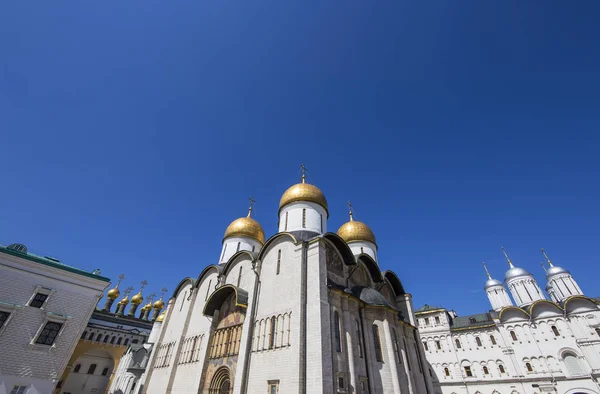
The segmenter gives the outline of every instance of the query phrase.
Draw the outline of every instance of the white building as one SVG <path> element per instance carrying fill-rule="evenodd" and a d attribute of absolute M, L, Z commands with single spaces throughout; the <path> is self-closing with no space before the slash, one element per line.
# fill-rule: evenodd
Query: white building
<path fill-rule="evenodd" d="M 98 301 L 109 284 L 109 279 L 62 264 L 54 258 L 37 256 L 29 253 L 24 245 L 13 244 L 6 247 L 0 246 L 0 394 L 47 394 L 53 391 Z"/>
<path fill-rule="evenodd" d="M 158 337 L 139 390 L 143 393 L 161 394 L 168 393 L 306 393 L 310 394 L 327 393 L 433 393 L 414 319 L 411 297 L 404 289 L 398 277 L 391 271 L 381 272 L 377 259 L 377 245 L 372 231 L 364 224 L 352 218 L 335 233 L 327 232 L 328 204 L 321 190 L 305 182 L 304 175 L 302 182 L 291 187 L 282 195 L 279 208 L 279 231 L 266 241 L 262 228 L 250 215 L 236 220 L 226 229 L 218 264 L 208 266 L 196 277 L 182 280 L 168 303 L 164 321 L 156 323 L 152 334 Z"/>
<path fill-rule="evenodd" d="M 551 298 L 547 299 L 534 278 L 527 270 L 515 267 L 506 254 L 510 269 L 505 274 L 505 282 L 515 303 L 511 300 L 503 283 L 489 275 L 484 287 L 492 308 L 489 312 L 459 318 L 454 311 L 426 305 L 416 311 L 421 338 L 437 392 L 445 394 L 534 394 L 546 393 L 583 394 L 600 393 L 598 381 L 600 374 L 600 310 L 596 300 L 584 295 L 575 280 L 567 270 L 556 266 L 548 259 L 550 267 L 546 272 L 547 290 Z"/>

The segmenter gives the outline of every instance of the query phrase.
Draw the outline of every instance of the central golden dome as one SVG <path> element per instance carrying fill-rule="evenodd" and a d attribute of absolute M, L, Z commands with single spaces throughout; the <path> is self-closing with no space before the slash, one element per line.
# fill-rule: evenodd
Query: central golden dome
<path fill-rule="evenodd" d="M 247 217 L 244 217 L 234 220 L 227 228 L 224 235 L 224 239 L 235 236 L 246 237 L 252 238 L 256 240 L 262 244 L 265 242 L 265 237 L 264 232 L 260 224 L 255 220 L 251 218 L 251 209 Z"/>
<path fill-rule="evenodd" d="M 114 300 L 118 298 L 120 294 L 120 292 L 117 285 L 116 287 L 108 291 L 107 296 L 109 299 Z"/>
<path fill-rule="evenodd" d="M 337 234 L 347 243 L 355 241 L 367 241 L 372 243 L 376 245 L 376 240 L 374 234 L 370 228 L 365 224 L 359 221 L 354 221 L 351 214 L 350 221 L 344 224 L 338 229 Z"/>
<path fill-rule="evenodd" d="M 291 203 L 301 201 L 312 202 L 317 204 L 324 208 L 328 216 L 328 205 L 324 194 L 319 188 L 311 184 L 305 183 L 305 180 L 303 176 L 302 182 L 292 186 L 285 191 L 280 200 L 279 209 L 280 210 L 285 206 Z"/>

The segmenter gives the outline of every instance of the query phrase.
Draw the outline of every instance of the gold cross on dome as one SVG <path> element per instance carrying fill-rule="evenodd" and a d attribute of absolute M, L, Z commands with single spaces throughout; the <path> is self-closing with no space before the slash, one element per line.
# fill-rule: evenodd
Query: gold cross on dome
<path fill-rule="evenodd" d="M 148 284 L 146 280 L 144 280 L 141 282 L 140 293 L 141 293 L 145 286 Z"/>
<path fill-rule="evenodd" d="M 124 292 L 124 296 L 126 297 L 135 289 L 131 286 L 127 288 Z"/>
<path fill-rule="evenodd" d="M 118 277 L 118 281 L 117 282 L 116 287 L 118 287 L 123 279 L 125 279 L 125 275 L 124 274 L 120 274 Z"/>
<path fill-rule="evenodd" d="M 250 217 L 253 210 L 253 206 L 256 202 L 256 201 L 252 195 L 249 199 L 249 208 L 248 217 Z"/>
<path fill-rule="evenodd" d="M 300 169 L 301 167 L 302 177 L 302 183 L 305 183 L 306 179 L 307 170 L 304 164 L 301 164 Z"/>
<path fill-rule="evenodd" d="M 347 204 L 349 210 L 350 220 L 353 221 L 353 208 L 351 202 L 348 200 L 346 204 Z"/>

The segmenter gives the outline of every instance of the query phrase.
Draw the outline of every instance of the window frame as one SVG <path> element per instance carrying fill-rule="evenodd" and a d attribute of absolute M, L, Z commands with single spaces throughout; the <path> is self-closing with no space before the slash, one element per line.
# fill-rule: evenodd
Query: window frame
<path fill-rule="evenodd" d="M 67 326 L 69 321 L 72 318 L 68 317 L 54 314 L 47 312 L 46 317 L 31 340 L 28 345 L 30 349 L 54 349 L 62 334 Z M 48 323 L 55 323 L 61 325 L 51 345 L 46 344 L 36 343 L 40 335 Z"/>
<path fill-rule="evenodd" d="M 7 318 L 4 322 L 0 327 L 0 334 L 1 336 L 5 329 L 6 330 L 14 316 L 15 316 L 18 309 L 22 309 L 23 308 L 16 305 L 0 304 L 0 312 L 8 314 Z"/>
<path fill-rule="evenodd" d="M 280 381 L 278 380 L 268 380 L 267 383 L 267 394 L 272 394 L 272 388 L 275 388 L 275 393 L 278 394 L 279 392 L 279 387 Z"/>
<path fill-rule="evenodd" d="M 336 309 L 334 312 L 334 339 L 335 349 L 337 353 L 342 353 L 341 329 L 341 325 L 338 311 Z"/>
<path fill-rule="evenodd" d="M 471 366 L 463 366 L 463 370 L 464 370 L 466 378 L 467 377 L 473 377 L 473 370 L 472 372 Z"/>
<path fill-rule="evenodd" d="M 379 328 L 377 324 L 373 323 L 375 324 L 372 324 L 372 333 L 374 344 L 374 346 L 375 358 L 377 362 L 384 363 L 383 348 L 381 341 L 381 336 L 379 332 Z"/>
<path fill-rule="evenodd" d="M 39 285 L 34 289 L 34 290 L 27 303 L 26 302 L 26 306 L 42 310 L 44 310 L 48 303 L 50 299 L 56 292 L 56 290 Z M 39 294 L 46 295 L 46 299 L 45 299 L 40 307 L 32 306 L 31 304 L 35 299 L 35 297 Z"/>
<path fill-rule="evenodd" d="M 14 385 L 9 393 L 10 394 L 23 394 L 29 389 L 30 385 L 24 385 L 16 384 L 18 385 Z"/>

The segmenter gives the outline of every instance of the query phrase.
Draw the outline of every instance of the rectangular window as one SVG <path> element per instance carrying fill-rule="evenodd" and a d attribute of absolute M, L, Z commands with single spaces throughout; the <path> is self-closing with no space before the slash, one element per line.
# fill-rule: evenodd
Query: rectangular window
<path fill-rule="evenodd" d="M 375 352 L 376 360 L 379 362 L 383 362 L 382 349 L 378 327 L 377 325 L 373 324 L 372 329 L 375 348 Z"/>
<path fill-rule="evenodd" d="M 287 231 L 288 227 L 288 213 L 290 212 L 286 212 L 285 217 L 285 224 L 284 231 Z"/>
<path fill-rule="evenodd" d="M 34 297 L 31 301 L 29 305 L 30 306 L 37 308 L 41 308 L 44 304 L 48 298 L 48 294 L 38 293 L 36 293 Z"/>
<path fill-rule="evenodd" d="M 406 340 L 403 338 L 404 347 L 405 351 L 406 358 L 408 370 L 411 371 L 411 368 L 410 357 L 408 353 L 408 349 Z"/>
<path fill-rule="evenodd" d="M 8 318 L 10 315 L 10 313 L 6 312 L 0 311 L 0 329 L 2 328 L 8 319 Z"/>
<path fill-rule="evenodd" d="M 399 344 L 397 340 L 396 330 L 393 328 L 392 327 L 392 332 L 394 344 L 394 349 L 396 353 L 398 363 L 401 364 L 402 364 L 401 356 L 399 346 Z"/>
<path fill-rule="evenodd" d="M 278 250 L 277 260 L 276 273 L 278 276 L 280 272 L 281 254 L 281 250 Z"/>
<path fill-rule="evenodd" d="M 440 341 L 435 341 L 436 348 L 437 350 L 441 350 L 441 345 Z"/>
<path fill-rule="evenodd" d="M 428 326 L 430 322 L 429 323 L 429 318 L 425 318 L 424 321 L 426 326 Z"/>
<path fill-rule="evenodd" d="M 358 320 L 355 320 L 356 335 L 357 339 L 358 349 L 358 354 L 359 358 L 363 358 L 363 352 L 362 337 L 360 327 Z"/>
<path fill-rule="evenodd" d="M 345 384 L 344 379 L 342 376 L 339 376 L 338 379 L 338 387 L 339 389 L 343 389 L 345 388 Z"/>
<path fill-rule="evenodd" d="M 49 345 L 53 345 L 59 332 L 63 325 L 62 323 L 48 321 L 38 336 L 35 342 L 36 344 Z"/>
<path fill-rule="evenodd" d="M 323 219 L 322 215 L 319 215 L 320 219 L 320 228 L 322 234 L 323 232 Z"/>
<path fill-rule="evenodd" d="M 423 344 L 425 351 L 428 351 L 428 346 L 427 342 L 423 342 Z"/>
<path fill-rule="evenodd" d="M 24 394 L 27 390 L 29 386 L 14 386 L 10 392 L 10 394 Z"/>
<path fill-rule="evenodd" d="M 436 316 L 435 318 L 435 322 L 436 324 L 440 324 L 440 317 Z"/>
<path fill-rule="evenodd" d="M 368 384 L 368 380 L 367 382 L 366 378 L 361 378 L 360 383 L 360 392 L 361 394 L 365 394 L 368 393 L 368 388 L 367 390 Z"/>
<path fill-rule="evenodd" d="M 341 343 L 340 326 L 339 313 L 336 311 L 334 313 L 334 334 L 335 342 L 336 352 L 341 352 Z"/>
<path fill-rule="evenodd" d="M 277 380 L 271 380 L 267 382 L 268 384 L 268 394 L 278 394 L 279 392 L 279 381 Z"/>
<path fill-rule="evenodd" d="M 465 366 L 464 369 L 465 373 L 467 377 L 472 377 L 473 375 L 471 369 L 471 367 L 469 366 Z"/>

